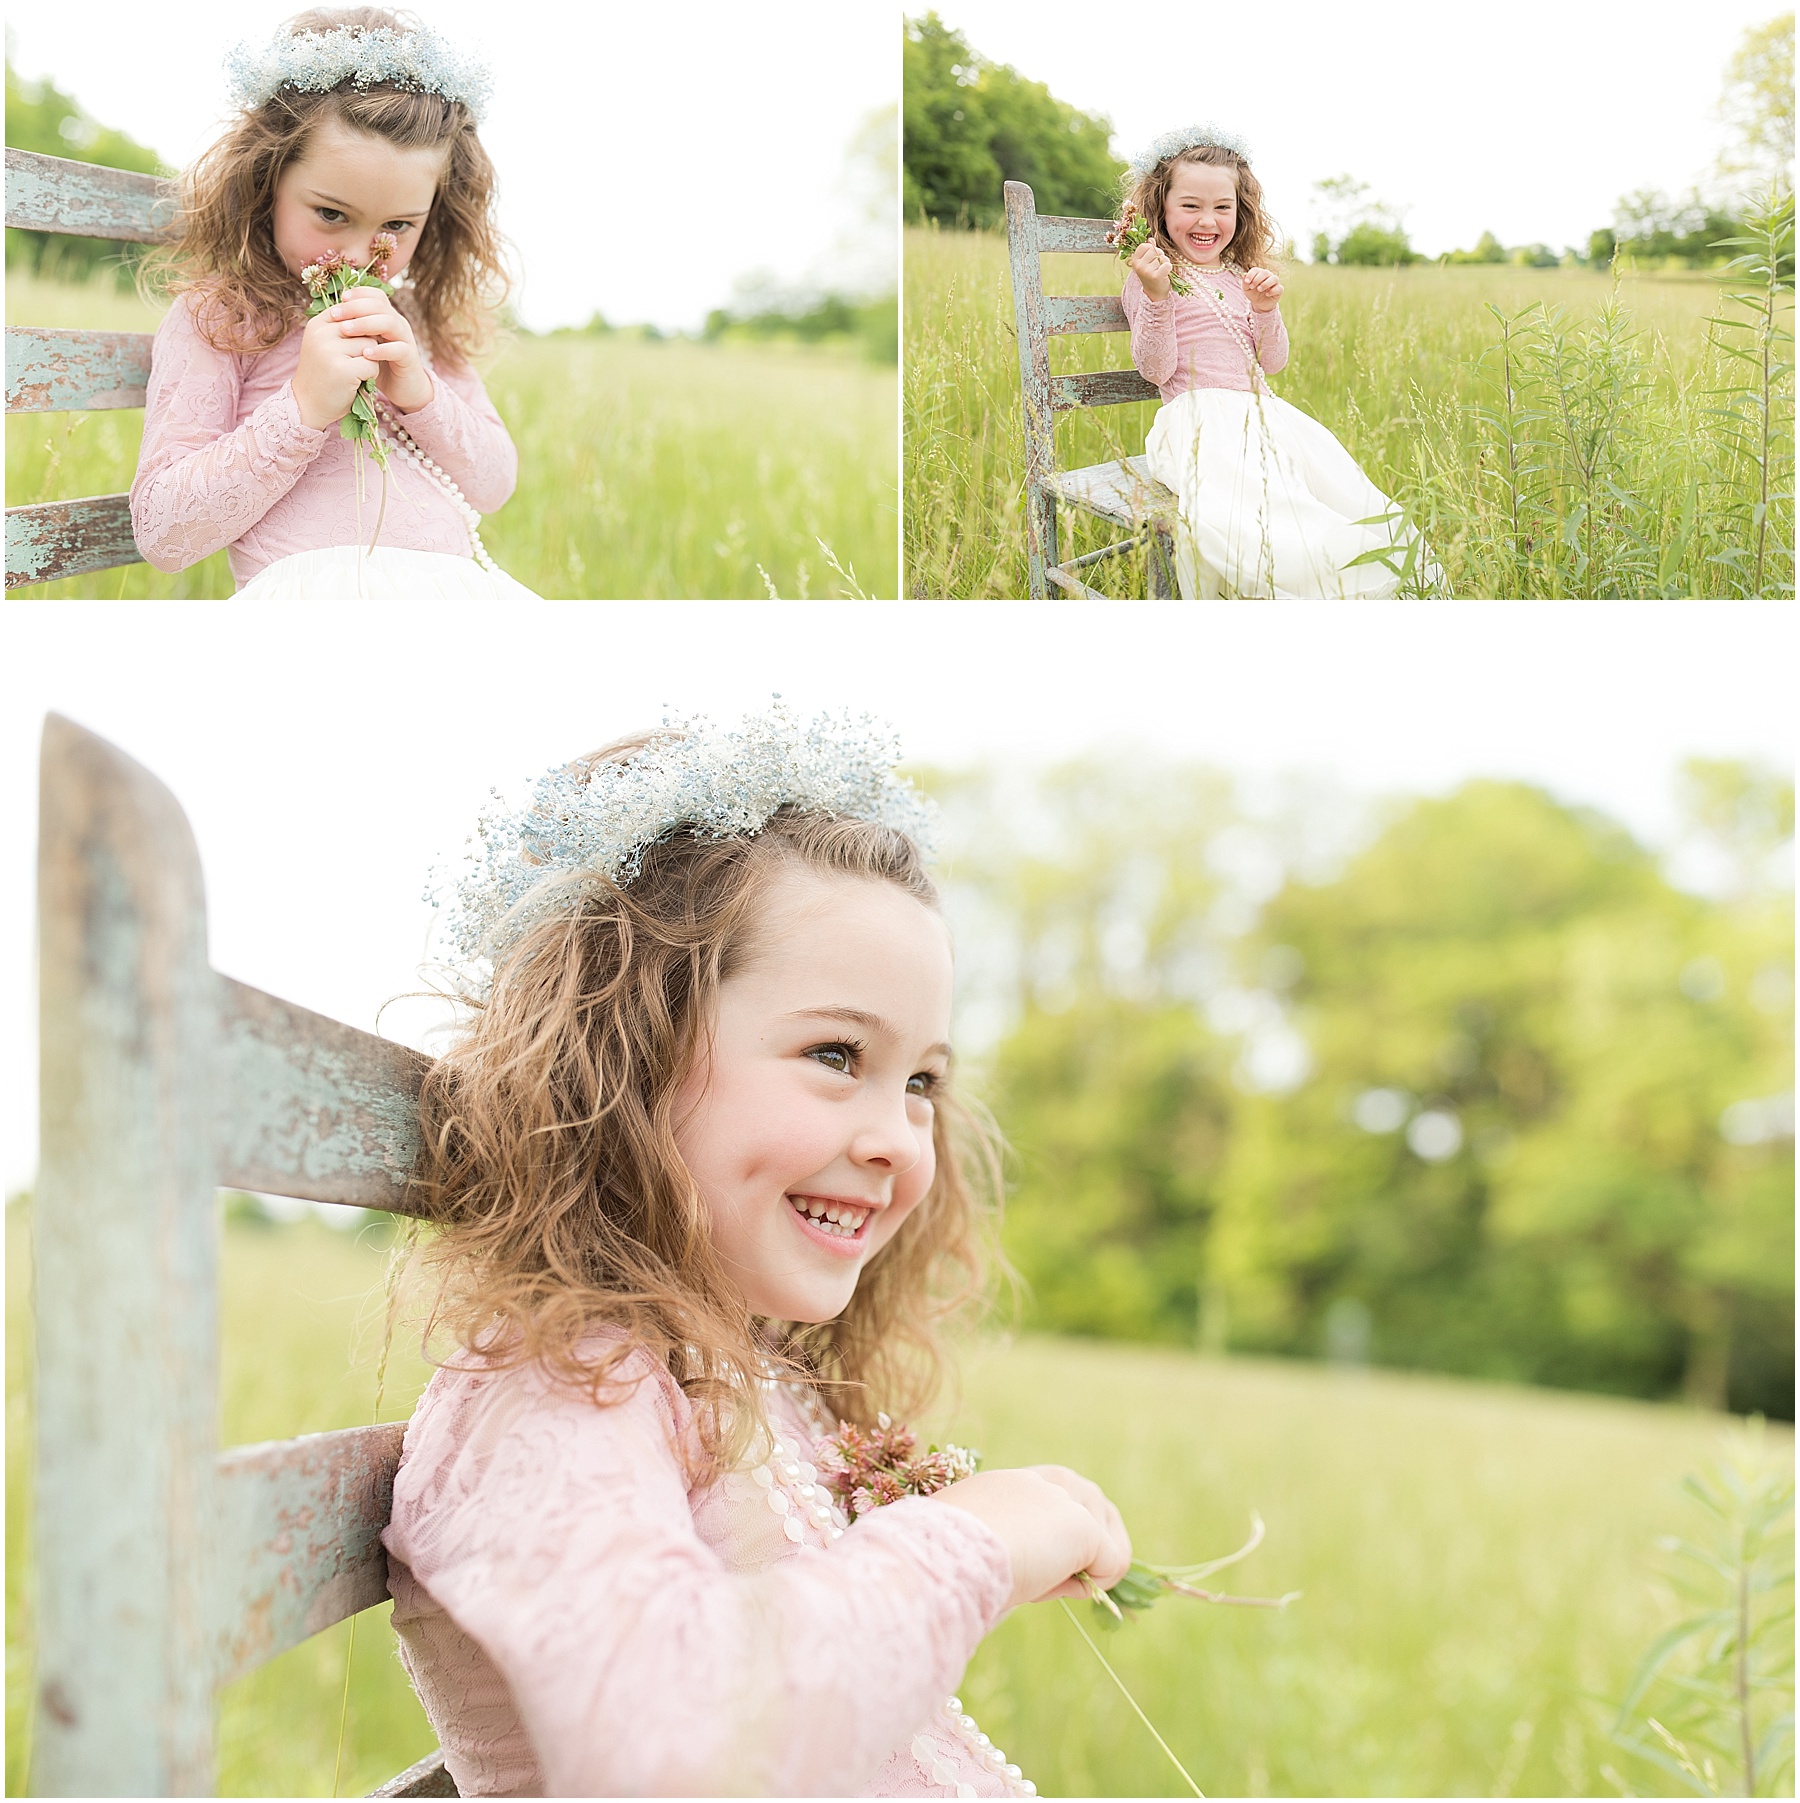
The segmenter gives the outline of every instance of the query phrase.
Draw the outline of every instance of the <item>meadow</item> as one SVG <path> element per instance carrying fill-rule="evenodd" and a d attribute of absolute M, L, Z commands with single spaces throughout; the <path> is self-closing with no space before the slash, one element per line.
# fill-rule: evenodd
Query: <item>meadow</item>
<path fill-rule="evenodd" d="M 1090 1473 L 1118 1500 L 1144 1557 L 1190 1561 L 1238 1545 L 1253 1509 L 1268 1522 L 1266 1546 L 1231 1576 L 1239 1592 L 1305 1592 L 1284 1615 L 1169 1601 L 1103 1641 L 1108 1656 L 1200 1785 L 1211 1794 L 1579 1795 L 1664 1789 L 1658 1774 L 1609 1741 L 1611 1705 L 1676 1605 L 1658 1576 L 1657 1537 L 1694 1527 L 1677 1480 L 1716 1454 L 1727 1418 L 1667 1407 L 1478 1384 L 1064 1340 L 984 1341 L 934 1428 L 999 1464 L 1056 1459 Z M 224 1231 L 222 1420 L 227 1444 L 356 1424 L 374 1416 L 385 1256 L 376 1245 L 309 1220 L 281 1227 L 231 1220 Z M 345 1706 L 349 1625 L 331 1629 L 220 1694 L 220 1794 L 361 1794 L 429 1749 L 432 1736 L 397 1664 L 383 1608 L 359 1618 Z M 979 1650 L 961 1689 L 965 1706 L 1047 1794 L 1176 1795 L 1179 1781 L 1056 1606 L 1018 1611 Z M 24 1206 L 7 1209 L 7 1791 L 22 1792 L 29 1753 L 29 1238 Z M 381 1418 L 405 1417 L 427 1369 L 402 1335 L 388 1363 Z M 1770 1457 L 1791 1462 L 1792 1434 L 1770 1430 Z"/>
<path fill-rule="evenodd" d="M 897 401 L 894 369 L 834 345 L 700 343 L 622 334 L 516 336 L 484 377 L 520 451 L 521 480 L 513 499 L 483 523 L 483 540 L 504 570 L 547 598 L 847 597 L 897 594 Z M 9 506 L 124 490 L 135 472 L 143 414 L 127 412 L 9 416 L 5 489 Z M 77 286 L 20 276 L 7 279 L 7 323 L 109 330 L 154 330 L 159 313 L 105 280 Z M 22 598 L 225 598 L 233 588 L 223 552 L 173 576 L 139 565 L 12 591 Z"/>
<path fill-rule="evenodd" d="M 1454 595 L 1511 597 L 1780 595 L 1793 593 L 1792 276 L 1768 318 L 1767 367 L 1731 353 L 1754 348 L 1756 332 L 1709 325 L 1710 317 L 1751 318 L 1726 297 L 1753 284 L 1711 272 L 1640 273 L 1477 265 L 1354 268 L 1283 264 L 1291 353 L 1275 392 L 1330 427 L 1379 486 L 1422 525 Z M 916 597 L 1017 597 L 1026 594 L 1023 447 L 1013 303 L 1004 234 L 927 228 L 907 232 L 904 346 L 906 590 Z M 1141 452 L 1154 402 L 1063 415 L 1057 430 L 1059 466 L 1078 467 Z M 1046 294 L 1118 293 L 1123 273 L 1110 257 L 1053 255 L 1042 260 Z M 1125 334 L 1051 339 L 1053 373 L 1130 367 Z M 1142 557 L 1113 559 L 1087 580 L 1117 595 L 1146 593 Z M 1073 532 L 1077 553 L 1109 541 L 1113 531 L 1083 520 Z"/>

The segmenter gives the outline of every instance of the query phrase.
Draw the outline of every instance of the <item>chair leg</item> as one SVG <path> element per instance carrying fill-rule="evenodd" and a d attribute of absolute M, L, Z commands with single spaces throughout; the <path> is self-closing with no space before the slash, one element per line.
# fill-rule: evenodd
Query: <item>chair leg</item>
<path fill-rule="evenodd" d="M 1027 488 L 1028 580 L 1029 596 L 1036 601 L 1048 598 L 1048 580 L 1045 574 L 1046 566 L 1059 562 L 1055 496 L 1029 482 Z"/>
<path fill-rule="evenodd" d="M 1166 526 L 1152 525 L 1149 534 L 1149 589 L 1151 598 L 1172 599 L 1178 595 L 1178 588 L 1174 578 L 1172 536 Z"/>

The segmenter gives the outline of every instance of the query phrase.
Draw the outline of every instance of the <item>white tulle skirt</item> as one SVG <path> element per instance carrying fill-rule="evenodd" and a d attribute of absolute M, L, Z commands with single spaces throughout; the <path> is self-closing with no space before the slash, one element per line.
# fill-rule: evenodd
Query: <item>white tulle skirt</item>
<path fill-rule="evenodd" d="M 1400 591 L 1407 548 L 1418 535 L 1395 524 L 1358 524 L 1398 513 L 1394 503 L 1371 483 L 1332 432 L 1311 417 L 1273 395 L 1200 387 L 1162 406 L 1145 443 L 1148 468 L 1180 498 L 1180 521 L 1175 535 L 1178 586 L 1184 598 L 1391 598 Z M 1409 588 L 1436 588 L 1442 576 L 1421 542 Z M 1395 567 L 1354 559 L 1380 550 Z"/>
<path fill-rule="evenodd" d="M 380 546 L 370 552 L 350 544 L 294 553 L 267 566 L 238 592 L 235 599 L 260 601 L 374 599 L 519 600 L 539 598 L 504 572 L 490 572 L 471 557 Z"/>

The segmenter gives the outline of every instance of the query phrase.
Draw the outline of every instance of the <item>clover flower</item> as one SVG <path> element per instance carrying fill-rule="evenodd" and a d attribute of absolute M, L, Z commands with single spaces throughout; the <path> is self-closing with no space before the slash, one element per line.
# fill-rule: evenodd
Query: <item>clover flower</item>
<path fill-rule="evenodd" d="M 1120 260 L 1128 262 L 1134 252 L 1153 236 L 1150 221 L 1140 213 L 1134 203 L 1128 201 L 1124 205 L 1120 220 L 1105 235 L 1106 244 L 1116 247 Z M 1169 278 L 1171 287 L 1175 293 L 1185 296 L 1192 294 L 1191 286 L 1182 278 L 1171 271 Z"/>
<path fill-rule="evenodd" d="M 853 1523 L 859 1516 L 909 1495 L 926 1496 L 974 1474 L 980 1455 L 958 1446 L 930 1447 L 921 1455 L 917 1436 L 882 1412 L 873 1431 L 842 1422 L 836 1435 L 826 1438 L 817 1457 L 821 1483 L 831 1490 Z"/>
<path fill-rule="evenodd" d="M 340 250 L 328 250 L 301 271 L 301 281 L 312 298 L 306 312 L 312 318 L 339 301 L 356 287 L 374 287 L 387 294 L 393 293 L 385 278 L 397 246 L 394 234 L 381 231 L 371 239 L 369 263 L 358 268 Z M 377 389 L 372 378 L 360 384 L 348 412 L 340 422 L 340 435 L 360 452 L 365 450 L 385 475 L 390 454 L 381 434 L 374 404 Z"/>

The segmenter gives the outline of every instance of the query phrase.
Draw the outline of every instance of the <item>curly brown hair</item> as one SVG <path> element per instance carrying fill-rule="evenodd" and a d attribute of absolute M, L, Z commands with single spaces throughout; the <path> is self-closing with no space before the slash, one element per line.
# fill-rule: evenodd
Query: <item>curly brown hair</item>
<path fill-rule="evenodd" d="M 1201 164 L 1233 170 L 1237 192 L 1237 224 L 1232 238 L 1221 253 L 1221 259 L 1242 271 L 1269 265 L 1275 255 L 1276 225 L 1267 211 L 1262 189 L 1246 159 L 1233 150 L 1213 145 L 1196 145 L 1164 159 L 1141 178 L 1126 177 L 1125 202 L 1151 223 L 1158 246 L 1173 260 L 1181 256 L 1168 233 L 1166 223 L 1167 200 L 1176 168 L 1183 164 Z"/>
<path fill-rule="evenodd" d="M 361 88 L 348 80 L 325 92 L 305 92 L 287 86 L 241 116 L 182 176 L 175 240 L 147 261 L 144 280 L 153 288 L 194 298 L 198 328 L 216 350 L 253 353 L 273 348 L 305 317 L 303 290 L 277 254 L 272 223 L 276 189 L 285 170 L 305 153 L 315 131 L 328 120 L 406 148 L 442 149 L 444 161 L 434 200 L 395 303 L 437 359 L 465 365 L 491 341 L 494 314 L 508 290 L 503 243 L 494 221 L 495 173 L 465 103 L 380 82 Z M 410 14 L 369 6 L 307 10 L 286 23 L 288 35 L 332 30 L 417 29 Z"/>
<path fill-rule="evenodd" d="M 534 1361 L 603 1402 L 616 1395 L 618 1365 L 640 1348 L 667 1369 L 696 1405 L 703 1467 L 737 1458 L 762 1419 L 758 1379 L 771 1352 L 840 1418 L 869 1426 L 882 1408 L 903 1416 L 928 1404 L 944 1371 L 943 1325 L 984 1294 L 999 1193 L 997 1138 L 983 1116 L 942 1084 L 934 1095 L 935 1182 L 893 1239 L 871 1258 L 844 1313 L 822 1324 L 758 1323 L 712 1249 L 705 1205 L 676 1147 L 675 1099 L 703 1044 L 718 992 L 754 948 L 769 880 L 789 869 L 892 884 L 933 909 L 938 897 L 914 841 L 880 824 L 782 808 L 757 837 L 706 838 L 679 832 L 651 846 L 636 877 L 534 924 L 501 959 L 459 1039 L 429 1071 L 419 1103 L 424 1145 L 414 1190 L 438 1230 L 423 1253 L 439 1281 L 430 1321 L 478 1356 L 509 1365 Z M 581 761 L 627 756 L 647 741 L 640 736 Z M 598 1353 L 589 1337 L 599 1327 L 618 1331 Z"/>

